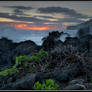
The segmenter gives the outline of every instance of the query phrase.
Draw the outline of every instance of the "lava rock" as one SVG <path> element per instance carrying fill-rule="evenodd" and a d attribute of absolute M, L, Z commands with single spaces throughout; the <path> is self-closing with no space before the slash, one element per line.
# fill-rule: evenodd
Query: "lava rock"
<path fill-rule="evenodd" d="M 29 90 L 27 89 L 32 89 L 33 86 L 35 81 L 36 74 L 27 74 L 27 75 L 19 79 L 15 82 L 11 83 L 8 84 L 3 87 L 0 88 L 2 90 L 27 90 L 25 89 Z"/>
<path fill-rule="evenodd" d="M 1 38 L 0 41 L 0 65 L 10 65 L 12 62 L 11 58 L 12 54 L 11 55 L 13 48 L 14 50 L 15 46 L 14 43 L 10 40 L 9 40 L 6 38 Z"/>
<path fill-rule="evenodd" d="M 77 84 L 73 84 L 75 85 L 69 85 L 62 89 L 65 90 L 86 90 L 86 89 L 85 85 Z"/>
<path fill-rule="evenodd" d="M 40 47 L 36 45 L 33 41 L 26 41 L 18 43 L 16 48 L 14 49 L 12 55 L 12 59 L 15 60 L 16 56 L 24 56 L 22 55 L 32 56 L 33 54 L 38 52 L 40 48 Z"/>
<path fill-rule="evenodd" d="M 71 81 L 70 80 L 69 85 L 73 85 L 78 83 L 79 84 L 83 84 L 84 83 L 84 79 L 75 79 Z"/>
<path fill-rule="evenodd" d="M 74 77 L 79 75 L 80 73 L 81 75 L 81 67 L 79 62 L 75 63 L 74 63 L 66 66 L 60 69 L 55 70 L 52 74 L 52 77 L 59 81 L 69 81 L 69 80 L 74 78 Z"/>

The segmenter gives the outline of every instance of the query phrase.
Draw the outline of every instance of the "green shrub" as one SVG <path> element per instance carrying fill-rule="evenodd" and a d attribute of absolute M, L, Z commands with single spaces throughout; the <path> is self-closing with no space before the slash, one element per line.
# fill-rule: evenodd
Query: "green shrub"
<path fill-rule="evenodd" d="M 31 59 L 35 61 L 39 61 L 40 60 L 38 56 L 34 55 L 36 56 L 32 56 Z"/>
<path fill-rule="evenodd" d="M 17 68 L 14 66 L 13 67 L 0 72 L 0 75 L 4 76 L 8 76 L 7 75 L 12 73 L 19 72 Z"/>
<path fill-rule="evenodd" d="M 24 68 L 25 67 L 27 66 L 27 62 L 30 61 L 30 60 L 31 59 L 26 56 L 18 56 L 17 58 L 16 56 L 16 61 L 13 67 L 0 72 L 0 75 L 4 76 L 8 76 L 6 75 L 13 73 L 18 72 L 20 71 L 16 68 L 20 65 L 23 64 Z"/>
<path fill-rule="evenodd" d="M 26 70 L 29 74 L 30 73 L 36 70 L 37 69 L 36 66 L 31 66 L 30 68 L 26 68 Z"/>
<path fill-rule="evenodd" d="M 25 68 L 27 65 L 28 61 L 31 61 L 29 60 L 31 59 L 26 56 L 20 56 L 16 57 L 16 67 L 20 65 L 23 65 Z"/>
<path fill-rule="evenodd" d="M 41 84 L 40 82 L 36 82 L 34 85 L 33 89 L 38 90 L 55 90 L 59 89 L 59 85 L 55 83 L 54 82 L 54 81 L 50 79 L 49 79 L 44 82 L 46 83 Z"/>
<path fill-rule="evenodd" d="M 48 54 L 48 53 L 42 49 L 43 50 L 39 50 L 41 51 L 35 55 L 30 58 L 35 61 L 39 61 L 43 58 L 49 55 Z"/>
<path fill-rule="evenodd" d="M 20 66 L 24 66 L 22 67 L 24 68 L 29 72 L 35 71 L 36 69 L 37 68 L 33 66 L 29 68 L 27 68 L 27 66 L 28 62 L 32 60 L 37 61 L 41 61 L 39 60 L 47 56 L 48 54 L 46 51 L 42 50 L 40 50 L 40 52 L 30 58 L 26 56 L 20 56 L 16 57 L 16 59 L 15 63 L 13 67 L 0 72 L 0 75 L 6 76 L 11 73 L 19 72 L 18 67 L 18 66 L 22 65 Z"/>
<path fill-rule="evenodd" d="M 44 64 L 45 67 L 49 67 L 49 64 Z"/>

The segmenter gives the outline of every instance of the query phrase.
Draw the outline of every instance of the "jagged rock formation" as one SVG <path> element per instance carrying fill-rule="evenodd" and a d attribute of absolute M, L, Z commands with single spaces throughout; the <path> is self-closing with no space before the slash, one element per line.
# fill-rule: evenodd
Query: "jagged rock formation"
<path fill-rule="evenodd" d="M 13 41 L 6 39 L 8 38 L 1 38 L 0 41 L 0 64 L 2 68 L 1 69 L 1 70 L 6 68 L 12 65 L 13 64 L 14 64 L 16 56 L 23 56 L 24 55 L 31 56 L 38 51 L 39 51 L 40 47 L 36 45 L 33 41 L 28 41 L 17 43 L 11 42 Z"/>
<path fill-rule="evenodd" d="M 40 46 L 38 46 L 32 41 L 26 41 L 18 43 L 17 44 L 17 45 L 15 49 L 13 50 L 12 57 L 14 61 L 16 57 L 17 56 L 25 56 L 23 55 L 31 56 L 35 53 L 36 53 L 40 50 Z"/>
<path fill-rule="evenodd" d="M 61 33 L 60 33 L 57 31 L 54 32 L 50 33 L 49 34 L 46 38 L 43 38 L 43 42 L 42 46 L 45 50 L 49 50 L 53 49 L 56 45 L 60 43 L 61 41 L 57 39 L 60 37 Z"/>
<path fill-rule="evenodd" d="M 65 90 L 79 90 L 92 89 L 89 85 L 90 85 L 89 83 L 91 79 L 92 75 L 92 62 L 89 62 L 89 58 L 88 55 L 91 50 L 89 48 L 89 43 L 90 39 L 92 42 L 92 35 L 87 34 L 82 36 L 80 36 L 80 32 L 78 33 L 79 35 L 79 37 L 67 37 L 65 42 L 63 42 L 60 40 L 60 36 L 64 33 L 60 33 L 58 31 L 50 33 L 49 34 L 47 37 L 43 39 L 43 43 L 42 46 L 38 46 L 32 41 L 27 41 L 18 43 L 14 43 L 11 41 L 5 38 L 0 39 L 0 52 L 2 57 L 0 62 L 3 66 L 6 62 L 7 64 L 8 65 L 14 63 L 16 56 L 27 55 L 25 56 L 30 57 L 36 53 L 37 53 L 42 49 L 46 50 L 48 53 L 48 55 L 44 58 L 39 61 L 37 57 L 33 57 L 36 58 L 38 62 L 35 62 L 35 60 L 32 61 L 28 64 L 31 68 L 33 64 L 36 66 L 37 66 L 37 71 L 36 71 L 32 73 L 28 73 L 24 71 L 24 72 L 12 74 L 7 77 L 3 78 L 0 76 L 1 81 L 0 82 L 0 89 L 32 89 L 33 84 L 37 81 L 41 81 L 42 82 L 47 79 L 49 78 L 54 80 L 58 82 L 58 83 L 63 86 L 60 86 L 60 89 Z M 6 56 L 7 57 L 3 58 L 5 54 Z M 76 79 L 78 79 L 82 82 L 80 82 Z M 80 80 L 81 78 L 83 81 L 83 82 Z M 47 67 L 44 66 L 46 65 Z M 4 85 L 2 84 L 5 83 Z M 48 65 L 49 63 L 49 67 Z M 91 46 L 90 47 L 91 49 Z M 10 59 L 7 59 L 8 58 Z M 75 81 L 72 81 L 73 80 Z"/>
<path fill-rule="evenodd" d="M 15 47 L 14 43 L 12 41 L 5 38 L 1 38 L 3 39 L 0 39 L 0 64 L 2 68 L 3 66 L 1 65 L 5 65 L 4 66 L 8 64 L 9 66 L 11 63 L 11 55 L 12 51 Z"/>

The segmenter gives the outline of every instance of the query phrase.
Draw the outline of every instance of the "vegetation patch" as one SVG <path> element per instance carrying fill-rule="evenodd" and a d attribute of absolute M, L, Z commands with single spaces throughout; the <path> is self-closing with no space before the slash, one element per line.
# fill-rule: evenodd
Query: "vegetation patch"
<path fill-rule="evenodd" d="M 41 51 L 35 55 L 31 57 L 31 59 L 38 62 L 42 59 L 48 56 L 48 53 L 42 49 L 43 50 L 39 50 Z"/>
<path fill-rule="evenodd" d="M 18 65 L 24 65 L 22 66 L 26 67 L 28 63 L 31 59 L 29 57 L 25 56 L 20 56 L 16 57 L 16 67 L 20 66 Z"/>
<path fill-rule="evenodd" d="M 29 58 L 30 57 L 24 56 L 17 56 L 16 59 L 15 63 L 13 67 L 0 72 L 0 75 L 4 76 L 8 76 L 6 75 L 14 73 L 19 72 L 19 67 L 21 67 L 27 72 L 31 72 L 36 70 L 37 69 L 35 65 L 30 65 L 28 68 L 28 64 L 32 62 L 28 62 L 30 61 L 34 60 L 33 61 L 37 61 L 37 62 L 44 58 L 44 57 L 48 56 L 48 53 L 46 51 L 42 50 L 40 50 L 40 52 L 33 56 Z M 34 63 L 35 62 L 33 62 L 33 63 Z"/>
<path fill-rule="evenodd" d="M 59 89 L 59 85 L 52 80 L 53 79 L 49 79 L 47 80 L 43 83 L 41 84 L 39 81 L 35 83 L 33 89 L 36 90 L 55 90 Z"/>
<path fill-rule="evenodd" d="M 6 70 L 0 72 L 0 75 L 3 76 L 7 76 L 9 74 L 16 73 L 14 72 L 19 72 L 19 71 L 16 67 L 16 65 L 13 66 L 13 67 Z"/>

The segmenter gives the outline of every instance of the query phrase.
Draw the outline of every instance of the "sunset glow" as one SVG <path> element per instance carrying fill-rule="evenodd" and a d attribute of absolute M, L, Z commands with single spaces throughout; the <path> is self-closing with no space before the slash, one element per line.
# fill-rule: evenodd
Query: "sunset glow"
<path fill-rule="evenodd" d="M 55 25 L 34 25 L 22 24 L 13 24 L 11 25 L 17 29 L 30 30 L 36 30 L 41 31 L 48 30 L 52 30 L 57 29 L 57 26 Z"/>

